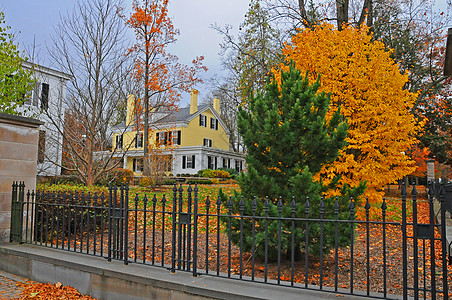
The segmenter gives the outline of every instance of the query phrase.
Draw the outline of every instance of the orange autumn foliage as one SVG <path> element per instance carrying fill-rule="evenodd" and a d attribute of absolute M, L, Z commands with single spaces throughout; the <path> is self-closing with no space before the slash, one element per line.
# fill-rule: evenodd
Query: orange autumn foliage
<path fill-rule="evenodd" d="M 373 206 L 372 210 L 376 210 L 382 198 L 384 186 L 412 173 L 416 168 L 412 159 L 404 153 L 418 142 L 415 137 L 421 128 L 422 124 L 417 123 L 410 110 L 415 103 L 416 95 L 403 88 L 408 80 L 408 74 L 401 74 L 398 67 L 390 57 L 391 52 L 386 50 L 382 42 L 373 40 L 366 25 L 358 28 L 344 26 L 340 32 L 332 25 L 324 23 L 302 31 L 292 37 L 291 43 L 286 43 L 283 53 L 288 61 L 293 60 L 297 68 L 304 72 L 308 72 L 309 80 L 314 81 L 320 76 L 321 87 L 318 92 L 331 93 L 330 113 L 335 112 L 340 105 L 342 115 L 348 120 L 349 127 L 347 139 L 348 145 L 342 150 L 338 159 L 330 165 L 324 166 L 317 178 L 322 178 L 326 184 L 337 175 L 341 175 L 341 183 L 356 187 L 360 181 L 367 181 L 367 187 L 364 197 L 369 197 L 369 201 Z M 275 71 L 275 75 L 278 79 L 279 72 Z M 282 64 L 283 69 L 288 68 Z"/>
<path fill-rule="evenodd" d="M 416 169 L 413 173 L 409 174 L 418 177 L 425 177 L 427 174 L 427 166 L 426 161 L 428 158 L 429 153 L 430 155 L 430 151 L 428 148 L 424 147 L 420 148 L 419 145 L 417 145 L 411 149 L 408 153 L 415 163 Z"/>
<path fill-rule="evenodd" d="M 155 129 L 150 126 L 150 119 L 154 113 L 161 111 L 171 112 L 177 110 L 179 100 L 182 92 L 186 92 L 196 84 L 203 81 L 198 75 L 200 71 L 207 71 L 206 67 L 202 65 L 203 56 L 194 58 L 190 66 L 179 63 L 177 56 L 167 52 L 168 46 L 176 42 L 179 30 L 173 26 L 172 20 L 168 15 L 168 0 L 133 0 L 132 5 L 132 11 L 129 18 L 125 18 L 126 24 L 135 31 L 136 42 L 129 50 L 129 55 L 134 55 L 134 78 L 137 84 L 137 100 L 141 106 L 135 110 L 136 119 L 141 121 L 136 125 L 136 129 L 144 132 L 143 141 L 145 164 L 144 172 L 149 173 L 149 154 L 153 154 L 153 158 L 162 154 L 156 146 L 150 143 L 150 137 L 155 133 Z"/>

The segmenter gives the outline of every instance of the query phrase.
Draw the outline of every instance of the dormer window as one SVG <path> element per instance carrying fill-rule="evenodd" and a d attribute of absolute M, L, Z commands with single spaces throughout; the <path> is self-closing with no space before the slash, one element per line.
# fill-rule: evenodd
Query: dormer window
<path fill-rule="evenodd" d="M 211 118 L 211 122 L 210 127 L 211 129 L 218 130 L 218 119 L 214 118 Z"/>
<path fill-rule="evenodd" d="M 207 127 L 207 116 L 201 114 L 199 117 L 199 126 L 203 127 Z"/>

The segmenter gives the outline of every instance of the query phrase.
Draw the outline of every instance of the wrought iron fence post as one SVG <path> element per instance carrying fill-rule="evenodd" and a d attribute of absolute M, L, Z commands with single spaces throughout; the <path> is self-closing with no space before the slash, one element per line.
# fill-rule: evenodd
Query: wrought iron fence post
<path fill-rule="evenodd" d="M 24 182 L 16 183 L 18 182 L 13 182 L 12 187 L 12 196 L 11 209 L 10 232 L 10 242 L 15 242 L 22 243 L 23 219 L 23 213 L 24 191 L 25 186 Z"/>
<path fill-rule="evenodd" d="M 172 253 L 171 258 L 172 260 L 171 273 L 175 273 L 176 255 L 176 219 L 177 199 L 177 188 L 176 184 L 174 184 L 173 191 L 172 220 Z"/>
<path fill-rule="evenodd" d="M 444 299 L 448 299 L 448 282 L 447 277 L 448 279 L 447 258 L 447 252 L 446 247 L 447 243 L 446 234 L 446 216 L 445 197 L 444 193 L 440 193 L 439 202 L 440 200 L 441 224 L 441 235 L 442 257 L 442 266 L 443 291 Z"/>
<path fill-rule="evenodd" d="M 445 195 L 444 193 L 440 193 L 439 197 L 441 216 L 441 242 L 442 256 L 443 278 L 443 289 L 444 299 L 448 299 L 449 297 L 449 292 L 447 278 L 447 253 L 446 224 L 446 214 Z"/>
<path fill-rule="evenodd" d="M 403 299 L 408 299 L 407 274 L 407 234 L 406 232 L 407 228 L 407 224 L 406 217 L 407 219 L 406 210 L 406 196 L 407 194 L 405 184 L 406 183 L 402 182 L 401 187 L 402 209 L 402 227 L 401 227 L 403 238 L 402 244 L 403 259 L 402 257 L 403 263 L 403 271 L 402 269 L 403 277 Z"/>
<path fill-rule="evenodd" d="M 124 206 L 124 233 L 123 231 L 124 237 L 124 264 L 128 266 L 128 225 L 129 205 L 129 187 L 127 184 L 124 188 L 125 191 L 124 196 L 124 202 L 123 200 Z"/>
<path fill-rule="evenodd" d="M 110 263 L 111 260 L 112 252 L 112 205 L 113 197 L 112 192 L 113 194 L 113 188 L 111 184 L 108 189 L 109 191 L 108 210 L 108 254 L 107 259 Z"/>
<path fill-rule="evenodd" d="M 419 287 L 419 271 L 418 258 L 419 260 L 418 253 L 418 224 L 417 201 L 417 192 L 416 187 L 417 186 L 413 185 L 412 192 L 412 204 L 413 226 L 413 267 L 414 274 L 413 278 L 414 284 L 415 297 L 418 297 Z"/>
<path fill-rule="evenodd" d="M 194 221 L 193 230 L 193 277 L 197 277 L 197 252 L 198 224 L 198 189 L 197 184 L 195 184 L 194 193 L 194 202 L 193 223 Z M 208 247 L 208 241 L 205 246 Z"/>
<path fill-rule="evenodd" d="M 351 230 L 350 237 L 351 241 L 350 250 L 350 293 L 353 294 L 354 288 L 354 228 L 355 222 L 354 224 L 355 214 L 355 206 L 353 197 L 351 197 L 350 200 L 350 206 L 349 204 Z"/>

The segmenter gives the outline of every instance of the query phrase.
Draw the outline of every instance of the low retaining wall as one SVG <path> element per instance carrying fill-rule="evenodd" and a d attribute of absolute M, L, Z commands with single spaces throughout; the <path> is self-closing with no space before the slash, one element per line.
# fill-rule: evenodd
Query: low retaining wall
<path fill-rule="evenodd" d="M 339 296 L 334 293 L 312 291 L 227 279 L 205 276 L 192 277 L 190 273 L 180 272 L 173 274 L 162 268 L 133 264 L 125 265 L 119 261 L 109 262 L 102 258 L 65 251 L 30 245 L 0 244 L 0 270 L 41 282 L 61 283 L 75 287 L 82 293 L 100 299 L 136 300 L 153 299 L 286 299 L 301 299 L 305 300 L 314 299 L 331 299 Z M 361 299 L 362 297 L 346 295 L 346 299 Z"/>

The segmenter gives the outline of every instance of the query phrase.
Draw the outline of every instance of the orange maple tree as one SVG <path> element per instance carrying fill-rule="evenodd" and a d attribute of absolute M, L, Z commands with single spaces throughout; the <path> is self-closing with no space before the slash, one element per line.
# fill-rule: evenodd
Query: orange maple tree
<path fill-rule="evenodd" d="M 175 43 L 179 30 L 174 27 L 172 22 L 168 15 L 168 0 L 134 0 L 132 6 L 132 12 L 126 20 L 126 24 L 135 31 L 136 42 L 129 50 L 129 55 L 135 55 L 134 71 L 134 78 L 143 90 L 137 91 L 139 101 L 141 100 L 143 107 L 142 114 L 144 135 L 143 140 L 144 154 L 146 158 L 153 146 L 149 144 L 149 136 L 152 131 L 149 127 L 149 115 L 160 110 L 174 110 L 181 96 L 180 92 L 189 90 L 194 85 L 202 81 L 198 76 L 199 72 L 208 70 L 202 63 L 203 56 L 194 58 L 191 66 L 180 64 L 176 56 L 167 52 L 168 45 Z M 145 162 L 145 173 L 148 165 Z"/>
<path fill-rule="evenodd" d="M 364 25 L 359 28 L 344 26 L 340 32 L 332 25 L 324 23 L 302 31 L 292 37 L 291 43 L 287 43 L 283 51 L 287 60 L 293 60 L 298 68 L 303 72 L 308 72 L 309 80 L 314 81 L 320 76 L 321 87 L 319 92 L 325 91 L 331 94 L 330 113 L 335 112 L 340 105 L 342 114 L 348 121 L 349 127 L 347 139 L 348 145 L 342 150 L 338 159 L 331 164 L 324 166 L 319 175 L 326 183 L 338 174 L 342 175 L 341 182 L 356 188 L 361 181 L 367 181 L 366 196 L 372 204 L 379 203 L 382 198 L 384 186 L 415 171 L 414 161 L 404 153 L 418 142 L 415 137 L 423 125 L 418 123 L 410 111 L 415 103 L 416 95 L 404 88 L 409 76 L 401 72 L 382 42 L 373 40 L 368 28 Z"/>
<path fill-rule="evenodd" d="M 415 171 L 410 174 L 416 177 L 425 177 L 427 174 L 427 166 L 426 161 L 428 158 L 430 153 L 431 153 L 429 149 L 425 147 L 421 147 L 420 145 L 415 145 L 408 153 L 414 161 L 416 167 Z"/>

